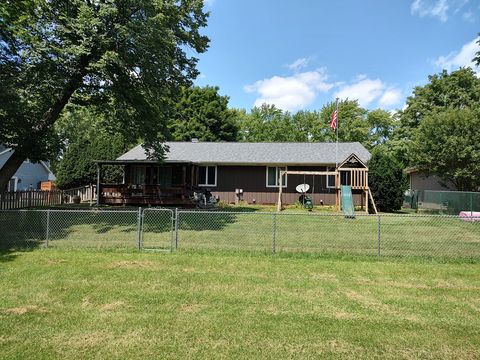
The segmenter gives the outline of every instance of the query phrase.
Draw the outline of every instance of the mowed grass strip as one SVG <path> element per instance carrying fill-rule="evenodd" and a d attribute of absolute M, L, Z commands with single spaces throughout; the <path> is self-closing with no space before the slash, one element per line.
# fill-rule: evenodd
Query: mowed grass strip
<path fill-rule="evenodd" d="M 378 260 L 357 258 L 259 255 L 246 256 L 225 253 L 205 254 L 184 252 L 174 253 L 107 252 L 76 250 L 49 249 L 0 255 L 0 352 L 2 358 L 69 359 L 89 358 L 108 359 L 146 358 L 197 359 L 239 358 L 244 359 L 312 358 L 389 359 L 411 358 L 438 359 L 474 359 L 480 357 L 480 264 L 442 263 L 423 261 Z"/>
<path fill-rule="evenodd" d="M 466 222 L 456 217 L 395 215 L 367 216 L 358 214 L 353 220 L 342 215 L 284 212 L 280 214 L 249 212 L 208 212 L 184 211 L 179 213 L 176 232 L 171 210 L 145 209 L 139 245 L 144 248 L 169 250 L 176 247 L 180 250 L 216 250 L 266 252 L 292 252 L 369 255 L 451 258 L 480 258 L 480 222 Z M 52 211 L 49 215 L 44 211 L 0 212 L 0 248 L 23 247 L 44 247 L 48 247 L 85 248 L 113 248 L 134 249 L 139 246 L 138 211 Z"/>

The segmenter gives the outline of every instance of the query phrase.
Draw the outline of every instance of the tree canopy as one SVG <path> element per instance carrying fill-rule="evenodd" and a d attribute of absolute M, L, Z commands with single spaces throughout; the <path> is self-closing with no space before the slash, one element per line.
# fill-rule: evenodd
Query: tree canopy
<path fill-rule="evenodd" d="M 437 74 L 432 75 L 428 77 L 429 81 L 426 85 L 414 87 L 412 96 L 407 98 L 405 110 L 401 113 L 401 121 L 403 126 L 411 128 L 416 128 L 421 122 L 424 117 L 439 110 L 450 108 L 462 109 L 461 108 L 480 106 L 480 80 L 471 68 L 461 68 L 450 73 L 445 70 Z"/>
<path fill-rule="evenodd" d="M 59 149 L 53 126 L 68 103 L 93 104 L 114 115 L 110 118 L 114 127 L 130 140 L 141 138 L 147 147 L 155 150 L 155 157 L 162 158 L 164 149 L 159 142 L 165 138 L 167 122 L 180 86 L 188 86 L 198 73 L 196 69 L 197 59 L 190 54 L 205 52 L 209 40 L 199 33 L 208 20 L 201 0 L 125 0 L 118 2 L 79 0 L 64 1 L 58 0 L 9 0 L 0 2 L 0 83 L 2 90 L 0 97 L 0 142 L 16 150 L 0 171 L 0 189 L 4 186 L 25 158 L 39 160 L 53 155 Z"/>
<path fill-rule="evenodd" d="M 232 110 L 228 108 L 228 96 L 222 96 L 218 94 L 219 88 L 207 86 L 208 87 L 186 87 L 182 88 L 181 95 L 173 110 L 171 119 L 168 126 L 170 131 L 170 139 L 178 141 L 189 141 L 194 138 L 204 141 L 235 141 L 237 138 L 238 128 L 235 117 L 236 113 Z"/>
<path fill-rule="evenodd" d="M 478 191 L 480 187 L 480 109 L 475 110 L 467 109 L 450 109 L 430 114 L 424 118 L 415 134 L 411 149 L 412 163 L 422 172 L 428 174 L 437 174 L 446 182 L 451 181 L 459 190 L 470 191 Z"/>

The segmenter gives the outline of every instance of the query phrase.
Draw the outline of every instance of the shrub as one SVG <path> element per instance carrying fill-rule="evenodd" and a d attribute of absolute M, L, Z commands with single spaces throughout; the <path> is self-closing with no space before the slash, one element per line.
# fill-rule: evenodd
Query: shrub
<path fill-rule="evenodd" d="M 371 159 L 369 163 L 369 180 L 370 186 L 377 208 L 381 211 L 390 212 L 400 210 L 403 203 L 405 190 L 407 189 L 407 181 L 406 176 L 403 171 L 403 167 L 397 159 L 390 154 L 379 149 L 374 151 Z"/>

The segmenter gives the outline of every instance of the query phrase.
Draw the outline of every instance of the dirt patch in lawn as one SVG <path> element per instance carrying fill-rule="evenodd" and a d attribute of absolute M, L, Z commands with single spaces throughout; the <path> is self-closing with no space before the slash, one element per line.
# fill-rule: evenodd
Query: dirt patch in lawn
<path fill-rule="evenodd" d="M 114 302 L 105 304 L 100 307 L 101 310 L 104 311 L 111 311 L 116 310 L 120 308 L 122 308 L 126 306 L 126 303 L 123 301 L 116 301 Z"/>
<path fill-rule="evenodd" d="M 144 260 L 146 261 L 119 261 L 109 264 L 108 268 L 125 268 L 129 269 L 136 268 L 150 268 L 154 267 L 155 262 Z"/>

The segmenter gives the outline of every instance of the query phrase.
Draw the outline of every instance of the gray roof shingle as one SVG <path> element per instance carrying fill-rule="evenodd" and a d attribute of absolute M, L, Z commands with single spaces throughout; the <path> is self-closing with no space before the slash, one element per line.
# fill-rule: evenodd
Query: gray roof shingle
<path fill-rule="evenodd" d="M 302 164 L 336 164 L 336 143 L 283 143 L 265 142 L 259 143 L 225 142 L 165 142 L 169 149 L 165 162 L 182 162 L 224 164 L 283 164 L 287 165 Z M 358 156 L 364 163 L 368 162 L 371 156 L 368 150 L 358 142 L 338 143 L 338 162 L 340 163 L 347 159 L 352 153 Z M 139 161 L 148 159 L 142 146 L 138 145 L 117 159 L 125 161 Z"/>

